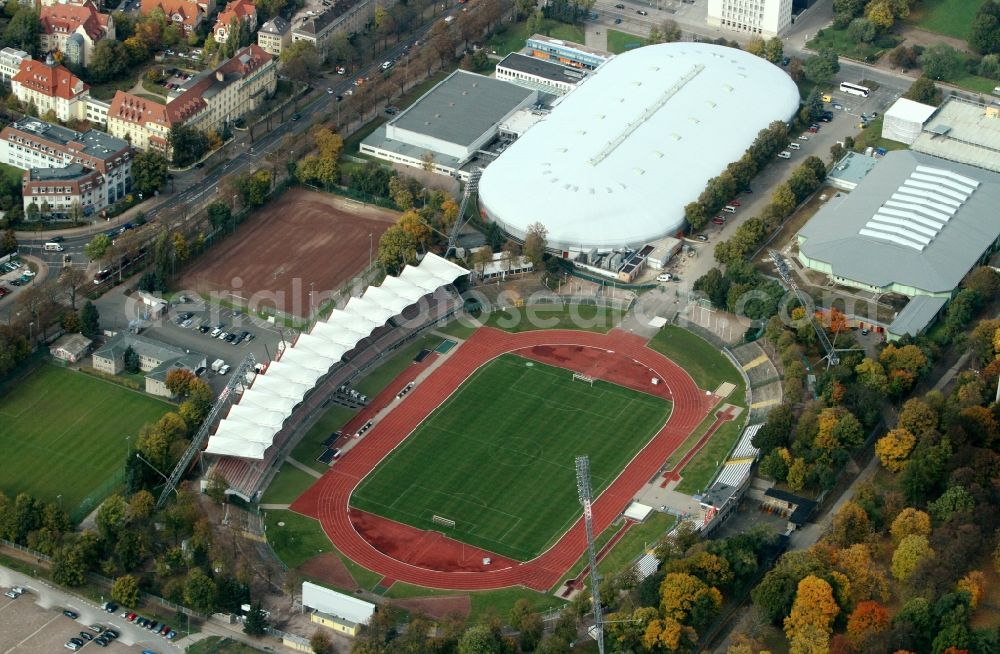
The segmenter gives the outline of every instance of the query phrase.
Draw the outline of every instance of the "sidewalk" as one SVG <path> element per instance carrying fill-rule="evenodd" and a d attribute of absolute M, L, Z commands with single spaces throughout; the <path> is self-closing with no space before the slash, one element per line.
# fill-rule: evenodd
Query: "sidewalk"
<path fill-rule="evenodd" d="M 107 220 L 97 219 L 89 225 L 81 227 L 56 230 L 18 230 L 14 232 L 19 242 L 30 241 L 43 241 L 53 236 L 74 237 L 86 236 L 104 232 L 131 220 L 141 213 L 147 213 L 163 204 L 172 197 L 171 193 L 160 192 L 159 196 L 143 202 L 127 210 L 118 216 Z"/>

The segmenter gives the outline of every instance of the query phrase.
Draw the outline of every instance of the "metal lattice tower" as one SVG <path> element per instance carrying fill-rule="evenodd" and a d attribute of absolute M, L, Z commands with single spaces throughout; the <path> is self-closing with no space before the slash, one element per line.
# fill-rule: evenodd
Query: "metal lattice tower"
<path fill-rule="evenodd" d="M 470 174 L 470 178 L 466 184 L 458 216 L 452 229 L 448 242 L 446 254 L 450 254 L 456 246 L 458 235 L 461 229 L 468 221 L 464 220 L 465 213 L 472 196 L 478 191 L 478 184 L 482 173 L 482 169 L 476 169 Z"/>
<path fill-rule="evenodd" d="M 591 590 L 595 627 L 595 634 L 600 654 L 604 654 L 604 637 L 603 620 L 599 590 L 599 575 L 597 567 L 595 543 L 593 534 L 592 515 L 592 494 L 589 459 L 586 455 L 575 458 L 578 496 L 580 501 L 583 506 L 584 520 L 588 548 L 592 590 Z"/>
<path fill-rule="evenodd" d="M 209 413 L 203 421 L 200 428 L 170 475 L 162 492 L 157 501 L 156 508 L 162 508 L 184 474 L 193 459 L 201 450 L 209 435 L 209 431 L 224 410 L 236 396 L 236 388 L 240 386 L 247 387 L 247 375 L 254 370 L 256 363 L 253 353 L 248 353 L 246 357 L 233 373 L 226 387 L 221 393 Z"/>
<path fill-rule="evenodd" d="M 768 250 L 769 255 L 772 259 L 780 276 L 787 286 L 793 291 L 807 313 L 808 318 L 818 338 L 826 353 L 825 357 L 831 365 L 839 365 L 838 351 L 830 341 L 823 326 L 816 320 L 814 312 L 810 311 L 811 300 L 799 288 L 783 256 L 777 250 Z"/>

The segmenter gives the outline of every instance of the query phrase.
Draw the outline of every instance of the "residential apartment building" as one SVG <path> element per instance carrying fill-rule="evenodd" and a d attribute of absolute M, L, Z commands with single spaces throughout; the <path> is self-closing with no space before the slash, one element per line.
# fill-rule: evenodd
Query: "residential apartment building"
<path fill-rule="evenodd" d="M 40 49 L 46 52 L 61 52 L 69 63 L 84 66 L 89 65 L 92 52 L 97 42 L 104 39 L 115 39 L 114 19 L 108 14 L 101 14 L 95 5 L 88 0 L 81 3 L 56 4 L 42 7 L 39 14 L 41 24 Z"/>
<path fill-rule="evenodd" d="M 792 6 L 794 0 L 708 0 L 706 23 L 711 26 L 758 35 L 765 39 L 781 35 L 791 24 Z"/>
<path fill-rule="evenodd" d="M 291 24 L 281 16 L 277 16 L 264 23 L 258 32 L 258 45 L 264 50 L 275 57 L 279 57 L 283 49 L 291 43 Z"/>
<path fill-rule="evenodd" d="M 218 16 L 213 31 L 213 35 L 216 42 L 225 43 L 229 37 L 230 27 L 234 24 L 245 23 L 250 33 L 257 30 L 257 9 L 251 0 L 232 0 Z"/>
<path fill-rule="evenodd" d="M 185 34 L 189 34 L 197 28 L 210 10 L 205 8 L 206 6 L 190 0 L 142 0 L 140 7 L 141 15 L 148 15 L 158 8 L 162 10 L 168 20 L 182 28 Z M 214 10 L 214 0 L 210 5 Z"/>
<path fill-rule="evenodd" d="M 33 103 L 39 115 L 43 115 L 49 111 L 53 111 L 57 119 L 64 122 L 73 119 L 85 119 L 87 111 L 87 102 L 89 98 L 89 86 L 61 65 L 56 65 L 50 56 L 45 62 L 33 60 L 24 60 L 11 82 L 13 92 L 20 101 L 27 104 Z"/>
<path fill-rule="evenodd" d="M 31 55 L 24 51 L 9 47 L 4 47 L 0 52 L 0 77 L 4 83 L 10 84 L 13 77 L 18 71 L 23 61 L 32 59 Z"/>
<path fill-rule="evenodd" d="M 314 16 L 297 16 L 293 19 L 292 42 L 305 41 L 312 43 L 321 56 L 325 56 L 335 35 L 340 34 L 350 35 L 361 31 L 374 19 L 376 7 L 387 9 L 396 4 L 397 0 L 341 0 L 321 14 Z"/>
<path fill-rule="evenodd" d="M 24 206 L 48 204 L 52 214 L 58 217 L 66 217 L 74 203 L 78 203 L 86 215 L 93 215 L 122 198 L 131 190 L 132 149 L 128 142 L 96 130 L 79 132 L 35 118 L 25 118 L 5 127 L 0 133 L 0 161 L 26 171 L 23 183 Z"/>
<path fill-rule="evenodd" d="M 167 155 L 169 148 L 170 123 L 165 105 L 119 90 L 115 95 L 110 105 L 107 116 L 108 133 L 117 138 L 126 139 L 136 148 L 142 150 L 155 150 Z"/>
<path fill-rule="evenodd" d="M 145 373 L 145 390 L 150 394 L 167 397 L 173 396 L 165 384 L 167 374 L 173 369 L 184 369 L 195 372 L 206 367 L 206 358 L 204 354 L 181 349 L 147 337 L 121 332 L 93 353 L 93 365 L 94 369 L 111 374 L 120 374 L 124 369 L 124 354 L 129 347 L 139 356 L 140 370 Z"/>
<path fill-rule="evenodd" d="M 116 137 L 129 139 L 133 146 L 143 150 L 151 149 L 160 151 L 169 157 L 169 136 L 171 126 L 177 122 L 205 132 L 217 130 L 256 109 L 264 99 L 275 91 L 277 83 L 276 59 L 256 45 L 250 45 L 237 52 L 235 56 L 213 70 L 206 71 L 192 78 L 184 86 L 171 93 L 166 106 L 122 91 L 117 92 L 108 111 L 108 132 Z"/>
<path fill-rule="evenodd" d="M 256 109 L 267 96 L 275 92 L 277 84 L 277 60 L 257 45 L 252 44 L 237 52 L 234 56 L 213 70 L 205 71 L 187 81 L 181 88 L 171 92 L 166 108 L 169 123 L 180 122 L 205 132 L 221 129 L 227 124 Z"/>

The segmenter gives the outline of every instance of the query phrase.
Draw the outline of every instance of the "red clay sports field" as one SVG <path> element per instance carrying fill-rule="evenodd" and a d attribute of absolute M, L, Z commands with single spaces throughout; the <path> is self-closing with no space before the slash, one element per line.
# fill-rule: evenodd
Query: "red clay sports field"
<path fill-rule="evenodd" d="M 593 507 L 595 533 L 601 533 L 619 516 L 642 487 L 656 477 L 667 459 L 699 425 L 719 399 L 698 388 L 686 371 L 659 353 L 647 347 L 644 339 L 617 329 L 605 334 L 565 330 L 535 331 L 513 334 L 490 328 L 479 329 L 439 366 L 291 506 L 292 510 L 318 519 L 337 550 L 359 564 L 384 576 L 381 587 L 398 581 L 431 588 L 453 590 L 486 590 L 520 585 L 539 591 L 549 591 L 583 554 L 586 546 L 582 517 L 548 550 L 530 561 L 518 562 L 493 555 L 431 531 L 425 531 L 348 507 L 351 494 L 360 482 L 483 364 L 505 353 L 513 353 L 619 385 L 670 399 L 674 405 L 668 421 L 598 498 Z M 493 558 L 490 566 L 482 566 L 483 556 Z M 654 376 L 662 381 L 656 386 L 650 382 Z"/>

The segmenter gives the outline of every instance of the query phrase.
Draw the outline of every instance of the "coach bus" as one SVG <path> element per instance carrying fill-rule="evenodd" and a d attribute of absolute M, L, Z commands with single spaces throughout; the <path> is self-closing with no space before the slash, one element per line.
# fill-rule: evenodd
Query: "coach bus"
<path fill-rule="evenodd" d="M 842 82 L 840 85 L 840 91 L 849 94 L 861 96 L 867 98 L 871 91 L 867 87 L 847 82 Z"/>

